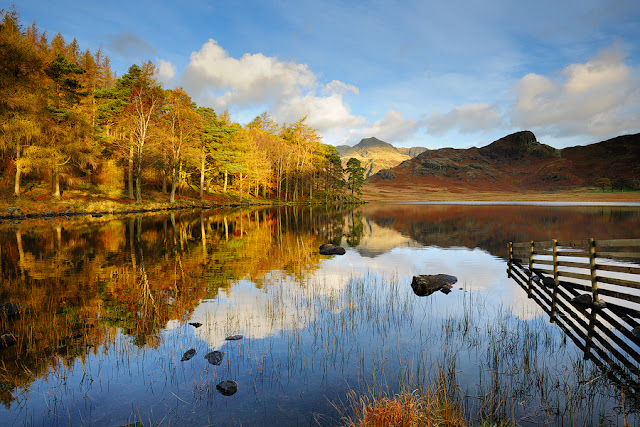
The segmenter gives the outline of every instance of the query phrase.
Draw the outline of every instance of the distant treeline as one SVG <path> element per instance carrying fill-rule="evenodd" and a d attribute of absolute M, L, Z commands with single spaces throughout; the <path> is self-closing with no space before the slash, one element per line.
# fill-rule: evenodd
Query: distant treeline
<path fill-rule="evenodd" d="M 339 155 L 334 147 L 323 144 L 315 129 L 306 124 L 304 117 L 291 124 L 278 124 L 265 112 L 245 126 L 232 122 L 227 111 L 220 113 L 206 107 L 198 107 L 182 88 L 166 89 L 156 80 L 157 70 L 152 62 L 131 66 L 126 73 L 117 79 L 110 67 L 109 59 L 100 51 L 81 50 L 75 39 L 68 44 L 59 32 L 49 42 L 46 31 L 38 30 L 35 22 L 25 28 L 21 25 L 19 13 L 13 8 L 7 11 L 1 10 L 0 39 L 0 194 L 20 196 L 25 187 L 46 187 L 53 198 L 59 198 L 63 188 L 86 190 L 115 197 L 128 197 L 140 203 L 147 191 L 162 191 L 172 203 L 185 188 L 205 199 L 209 193 L 231 193 L 241 198 L 256 197 L 290 201 L 339 198 L 346 184 Z"/>

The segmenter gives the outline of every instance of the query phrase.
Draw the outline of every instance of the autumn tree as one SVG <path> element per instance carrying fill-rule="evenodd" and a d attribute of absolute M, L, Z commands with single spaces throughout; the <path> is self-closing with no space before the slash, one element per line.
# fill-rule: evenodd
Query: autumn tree
<path fill-rule="evenodd" d="M 99 108 L 99 119 L 104 126 L 118 130 L 114 139 L 118 144 L 128 150 L 129 166 L 129 196 L 133 199 L 133 172 L 135 163 L 135 177 L 136 203 L 142 203 L 142 174 L 147 145 L 152 127 L 163 98 L 163 91 L 155 79 L 155 67 L 150 61 L 141 66 L 132 65 L 126 74 L 117 80 L 113 88 L 99 90 L 96 95 L 106 101 Z"/>
<path fill-rule="evenodd" d="M 38 96 L 38 92 L 43 75 L 42 70 L 43 63 L 35 48 L 22 33 L 17 11 L 13 8 L 8 11 L 0 10 L 3 17 L 0 27 L 0 152 L 8 153 L 15 163 L 14 194 L 17 198 L 20 194 L 20 188 L 21 176 L 25 168 L 23 157 L 24 149 L 37 140 L 41 132 L 41 124 L 39 120 L 42 104 Z"/>

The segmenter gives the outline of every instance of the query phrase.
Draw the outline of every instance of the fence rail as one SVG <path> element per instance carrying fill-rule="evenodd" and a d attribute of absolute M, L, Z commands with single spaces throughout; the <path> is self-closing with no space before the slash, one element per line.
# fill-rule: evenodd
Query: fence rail
<path fill-rule="evenodd" d="M 546 274 L 553 277 L 553 283 L 547 280 L 544 285 L 551 286 L 558 286 L 561 277 L 589 281 L 591 285 L 591 294 L 593 302 L 599 301 L 598 284 L 604 284 L 618 286 L 633 289 L 640 289 L 640 280 L 635 277 L 628 278 L 614 277 L 609 273 L 621 273 L 632 276 L 640 275 L 640 267 L 636 265 L 616 265 L 611 263 L 618 261 L 631 261 L 640 262 L 640 239 L 598 240 L 592 238 L 585 240 L 576 240 L 566 241 L 552 240 L 536 242 L 532 241 L 528 242 L 509 243 L 509 267 L 516 265 L 522 267 L 526 264 L 528 268 L 527 279 L 528 286 L 532 287 L 532 281 Z M 574 258 L 583 258 L 582 262 Z"/>
<path fill-rule="evenodd" d="M 602 240 L 589 239 L 578 241 L 557 241 L 509 243 L 508 275 L 537 303 L 584 354 L 584 358 L 591 360 L 607 372 L 607 377 L 624 389 L 636 406 L 640 407 L 640 279 L 640 239 Z"/>

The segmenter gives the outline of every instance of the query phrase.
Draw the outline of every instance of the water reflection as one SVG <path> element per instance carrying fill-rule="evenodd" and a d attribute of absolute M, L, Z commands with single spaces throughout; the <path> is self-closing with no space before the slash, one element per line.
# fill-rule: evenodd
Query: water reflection
<path fill-rule="evenodd" d="M 115 218 L 39 221 L 0 226 L 0 302 L 14 302 L 21 307 L 19 316 L 0 316 L 0 334 L 12 333 L 18 343 L 0 351 L 0 398 L 5 406 L 0 413 L 20 423 L 81 423 L 88 419 L 95 423 L 118 424 L 137 421 L 165 424 L 178 422 L 262 424 L 277 418 L 285 425 L 300 422 L 335 424 L 340 415 L 332 403 L 344 398 L 350 389 L 368 389 L 379 382 L 395 390 L 407 377 L 418 378 L 440 360 L 452 360 L 467 374 L 464 386 L 471 389 L 482 383 L 482 368 L 492 332 L 485 330 L 497 318 L 518 328 L 538 320 L 543 311 L 514 286 L 504 273 L 507 242 L 563 236 L 628 237 L 638 232 L 639 210 L 620 208 L 559 208 L 492 206 L 391 206 L 367 205 L 353 211 L 334 211 L 323 208 L 287 208 L 229 212 L 186 212 Z M 452 274 L 459 278 L 454 292 L 416 300 L 409 285 L 413 274 Z M 347 247 L 345 256 L 320 256 L 317 250 L 323 242 Z M 237 381 L 238 393 L 222 397 L 214 386 L 224 380 Z M 202 357 L 215 349 L 226 354 L 220 366 L 209 365 Z M 571 352 L 551 330 L 552 341 L 537 356 L 552 347 L 556 353 Z M 471 333 L 456 329 L 460 319 L 476 319 Z M 193 358 L 180 362 L 183 354 L 192 347 L 197 353 Z M 242 333 L 245 339 L 229 343 L 224 337 Z M 220 404 L 231 410 L 223 414 L 216 409 Z M 196 329 L 188 323 L 203 323 Z"/>

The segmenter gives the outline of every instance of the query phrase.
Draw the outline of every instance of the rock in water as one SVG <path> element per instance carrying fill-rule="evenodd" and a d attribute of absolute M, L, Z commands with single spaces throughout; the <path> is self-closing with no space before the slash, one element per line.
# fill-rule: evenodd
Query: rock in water
<path fill-rule="evenodd" d="M 5 334 L 1 336 L 0 337 L 0 349 L 5 349 L 14 345 L 17 343 L 17 340 L 13 334 Z"/>
<path fill-rule="evenodd" d="M 243 338 L 243 335 L 233 335 L 225 338 L 227 340 L 231 341 L 235 340 L 239 340 Z"/>
<path fill-rule="evenodd" d="M 345 249 L 339 246 L 336 246 L 332 244 L 324 244 L 319 247 L 319 253 L 322 255 L 343 255 L 347 252 L 346 251 Z"/>
<path fill-rule="evenodd" d="M 196 354 L 196 350 L 192 348 L 192 349 L 187 350 L 184 354 L 181 359 L 181 361 L 186 361 L 192 358 Z"/>
<path fill-rule="evenodd" d="M 222 394 L 226 396 L 230 396 L 236 393 L 237 391 L 237 384 L 235 381 L 231 380 L 226 380 L 228 381 L 223 381 L 216 385 L 217 390 Z"/>
<path fill-rule="evenodd" d="M 640 326 L 635 326 L 631 331 L 632 335 L 636 338 L 640 338 Z"/>
<path fill-rule="evenodd" d="M 224 352 L 217 351 L 213 351 L 205 355 L 204 358 L 211 364 L 216 366 L 221 364 L 224 356 Z"/>
<path fill-rule="evenodd" d="M 190 322 L 192 323 L 188 323 L 192 326 L 196 328 L 198 328 L 203 325 L 202 324 L 198 322 Z"/>
<path fill-rule="evenodd" d="M 414 276 L 411 285 L 415 294 L 419 296 L 427 296 L 439 290 L 448 293 L 451 289 L 453 284 L 457 283 L 457 278 L 454 276 L 443 274 L 439 274 L 437 275 L 422 275 Z"/>

